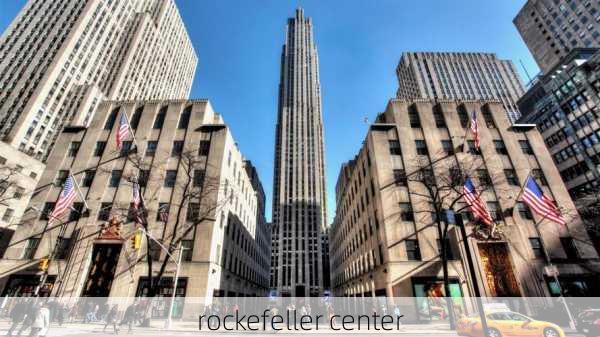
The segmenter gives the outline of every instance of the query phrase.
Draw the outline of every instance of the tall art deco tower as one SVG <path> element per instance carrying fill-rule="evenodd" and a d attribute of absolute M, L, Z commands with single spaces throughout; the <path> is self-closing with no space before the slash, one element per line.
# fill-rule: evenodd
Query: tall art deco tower
<path fill-rule="evenodd" d="M 302 9 L 297 9 L 295 17 L 287 19 L 286 38 L 282 53 L 275 152 L 273 214 L 273 244 L 271 278 L 271 287 L 277 290 L 280 296 L 315 296 L 323 293 L 324 287 L 328 287 L 328 266 L 324 265 L 324 254 L 321 241 L 325 236 L 326 204 L 322 113 L 317 51 L 313 39 L 312 20 L 306 17 Z"/>

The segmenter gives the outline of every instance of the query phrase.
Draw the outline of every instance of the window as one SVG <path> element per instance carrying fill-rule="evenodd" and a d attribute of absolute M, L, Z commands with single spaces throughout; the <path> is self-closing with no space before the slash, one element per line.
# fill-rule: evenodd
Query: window
<path fill-rule="evenodd" d="M 69 171 L 67 170 L 60 170 L 57 172 L 57 176 L 54 183 L 56 185 L 54 186 L 62 187 L 66 181 L 69 175 Z"/>
<path fill-rule="evenodd" d="M 446 127 L 446 123 L 445 122 L 444 117 L 441 111 L 434 111 L 433 115 L 434 117 L 435 123 L 437 128 L 444 128 Z"/>
<path fill-rule="evenodd" d="M 171 157 L 176 157 L 181 156 L 183 149 L 184 142 L 182 141 L 174 141 L 173 144 L 171 153 Z"/>
<path fill-rule="evenodd" d="M 96 171 L 94 170 L 86 170 L 84 173 L 84 175 L 81 184 L 82 187 L 90 187 L 92 183 L 95 176 Z"/>
<path fill-rule="evenodd" d="M 528 140 L 519 140 L 519 143 L 522 150 L 524 154 L 533 155 L 534 153 L 532 148 Z"/>
<path fill-rule="evenodd" d="M 0 165 L 2 165 L 6 164 L 7 160 L 5 157 L 0 156 Z"/>
<path fill-rule="evenodd" d="M 166 115 L 167 110 L 167 106 L 163 106 L 165 107 L 162 107 L 156 116 L 153 125 L 153 129 L 161 129 L 163 126 Z"/>
<path fill-rule="evenodd" d="M 139 106 L 135 111 L 132 117 L 131 118 L 130 125 L 132 129 L 137 129 L 138 126 L 140 121 L 143 110 L 143 106 Z"/>
<path fill-rule="evenodd" d="M 390 154 L 393 155 L 402 155 L 402 153 L 399 141 L 397 140 L 390 140 L 389 143 Z"/>
<path fill-rule="evenodd" d="M 451 245 L 450 239 L 446 238 L 444 241 L 445 247 L 444 245 L 445 256 L 447 260 L 453 260 L 455 259 Z M 438 252 L 439 256 L 440 254 L 440 258 L 442 258 L 442 240 L 438 239 L 437 238 Z"/>
<path fill-rule="evenodd" d="M 75 157 L 77 154 L 81 144 L 81 142 L 71 142 L 69 147 L 68 154 L 69 157 Z"/>
<path fill-rule="evenodd" d="M 25 193 L 25 189 L 23 187 L 17 186 L 14 191 L 13 196 L 13 198 L 17 199 L 21 199 Z"/>
<path fill-rule="evenodd" d="M 56 245 L 55 259 L 59 260 L 63 260 L 67 259 L 69 254 L 71 243 L 71 238 L 59 237 L 58 237 Z"/>
<path fill-rule="evenodd" d="M 104 151 L 106 147 L 106 142 L 104 141 L 98 141 L 100 142 L 96 142 L 96 145 L 94 151 L 94 155 L 95 157 L 99 157 L 102 156 Z"/>
<path fill-rule="evenodd" d="M 55 204 L 54 202 L 46 202 L 40 215 L 40 220 L 49 220 L 49 216 L 52 212 L 54 208 Z"/>
<path fill-rule="evenodd" d="M 540 184 L 547 187 L 548 183 L 541 169 L 532 169 L 531 174 L 534 179 Z"/>
<path fill-rule="evenodd" d="M 149 179 L 150 171 L 151 170 L 140 170 L 139 172 L 138 179 L 138 183 L 140 187 L 146 187 Z"/>
<path fill-rule="evenodd" d="M 494 144 L 496 151 L 498 154 L 507 155 L 508 153 L 504 143 L 502 140 L 494 140 Z"/>
<path fill-rule="evenodd" d="M 544 258 L 544 255 L 542 243 L 540 239 L 541 238 L 533 237 L 528 239 L 530 240 L 529 241 L 535 258 Z"/>
<path fill-rule="evenodd" d="M 112 170 L 110 179 L 109 183 L 109 187 L 118 187 L 121 179 L 122 174 L 122 170 Z"/>
<path fill-rule="evenodd" d="M 167 203 L 159 203 L 158 209 L 157 212 L 156 221 L 158 221 L 167 222 L 169 213 L 169 204 Z"/>
<path fill-rule="evenodd" d="M 200 207 L 199 203 L 189 203 L 187 212 L 186 217 L 187 221 L 193 222 L 198 220 L 200 213 L 199 214 L 200 208 Z"/>
<path fill-rule="evenodd" d="M 151 240 L 150 243 L 150 250 L 149 254 L 152 261 L 159 261 L 160 259 L 162 250 L 159 244 L 153 240 Z"/>
<path fill-rule="evenodd" d="M 441 141 L 443 150 L 446 155 L 453 155 L 454 153 L 454 148 L 452 142 L 449 140 L 443 140 Z"/>
<path fill-rule="evenodd" d="M 400 216 L 402 221 L 414 221 L 414 216 L 411 204 L 409 203 L 404 203 L 404 202 L 399 204 L 400 208 Z"/>
<path fill-rule="evenodd" d="M 412 239 L 407 239 L 405 242 L 406 251 L 408 260 L 415 261 L 419 261 L 421 260 L 421 256 L 419 247 L 418 240 Z"/>
<path fill-rule="evenodd" d="M 467 127 L 469 124 L 469 119 L 470 121 L 468 114 L 463 110 L 458 110 L 458 114 L 461 126 L 463 127 L 461 128 L 467 128 Z"/>
<path fill-rule="evenodd" d="M 487 128 L 492 129 L 496 128 L 492 114 L 488 111 L 484 111 L 482 114 L 483 114 L 484 120 L 486 124 Z"/>
<path fill-rule="evenodd" d="M 41 239 L 39 238 L 29 238 L 26 246 L 23 253 L 23 259 L 33 259 L 36 251 L 39 245 Z"/>
<path fill-rule="evenodd" d="M 177 175 L 177 171 L 175 170 L 167 170 L 166 173 L 164 183 L 164 187 L 174 187 L 175 185 Z"/>
<path fill-rule="evenodd" d="M 178 124 L 178 129 L 185 129 L 188 127 L 191 113 L 192 106 L 190 105 L 183 110 L 180 116 L 180 118 Z"/>
<path fill-rule="evenodd" d="M 185 261 L 192 261 L 193 249 L 193 240 L 181 240 L 181 248 L 183 249 L 182 254 L 182 260 Z"/>
<path fill-rule="evenodd" d="M 203 156 L 208 156 L 210 147 L 210 141 L 205 140 L 201 140 L 203 141 L 200 141 L 198 155 Z"/>
<path fill-rule="evenodd" d="M 499 202 L 487 202 L 487 207 L 491 217 L 493 221 L 501 221 L 502 219 L 502 214 L 501 209 L 498 203 Z"/>
<path fill-rule="evenodd" d="M 122 145 L 120 152 L 120 156 L 126 156 L 130 153 L 132 146 L 132 141 L 124 141 L 123 140 Z"/>
<path fill-rule="evenodd" d="M 193 182 L 193 186 L 196 187 L 201 187 L 203 183 L 205 174 L 204 170 L 194 170 Z"/>
<path fill-rule="evenodd" d="M 519 186 L 519 182 L 518 178 L 514 169 L 504 169 L 505 176 L 507 181 L 509 185 L 518 186 Z"/>
<path fill-rule="evenodd" d="M 415 140 L 416 150 L 418 155 L 428 155 L 428 152 L 426 144 L 424 140 Z"/>
<path fill-rule="evenodd" d="M 5 211 L 5 212 L 2 217 L 2 221 L 6 222 L 10 222 L 14 213 L 14 210 L 10 208 L 7 208 Z"/>
<path fill-rule="evenodd" d="M 101 205 L 98 215 L 98 220 L 104 221 L 108 221 L 109 220 L 112 207 L 112 203 L 106 202 L 102 202 Z"/>
<path fill-rule="evenodd" d="M 148 141 L 147 144 L 146 153 L 145 151 L 145 156 L 154 156 L 156 152 L 158 143 L 157 141 Z"/>
<path fill-rule="evenodd" d="M 492 183 L 491 179 L 486 169 L 477 169 L 476 172 L 478 181 L 480 186 L 479 185 L 480 188 L 490 186 Z"/>
<path fill-rule="evenodd" d="M 420 119 L 418 114 L 417 111 L 411 110 L 409 112 L 409 118 L 410 126 L 413 128 L 420 128 L 421 126 Z"/>
<path fill-rule="evenodd" d="M 106 130 L 111 130 L 113 127 L 115 122 L 120 108 L 118 107 L 114 109 L 113 109 L 107 119 L 105 123 L 104 128 Z"/>
<path fill-rule="evenodd" d="M 520 202 L 519 201 L 516 205 L 518 211 L 520 216 L 522 219 L 531 220 L 533 219 L 533 217 L 528 207 L 524 203 Z"/>
<path fill-rule="evenodd" d="M 83 214 L 84 204 L 81 202 L 74 202 L 71 210 L 69 214 L 68 221 L 75 221 L 79 220 L 82 216 Z"/>
<path fill-rule="evenodd" d="M 404 169 L 394 169 L 393 171 L 394 177 L 394 181 L 396 185 L 403 186 L 407 186 L 407 177 Z"/>
<path fill-rule="evenodd" d="M 572 237 L 561 237 L 560 240 L 562 246 L 565 252 L 567 259 L 578 259 L 579 257 L 579 253 Z"/>

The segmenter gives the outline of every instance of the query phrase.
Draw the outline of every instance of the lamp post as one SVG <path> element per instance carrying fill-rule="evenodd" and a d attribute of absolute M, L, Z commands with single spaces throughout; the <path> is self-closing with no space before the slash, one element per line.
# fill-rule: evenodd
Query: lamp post
<path fill-rule="evenodd" d="M 176 292 L 178 280 L 180 272 L 181 263 L 183 250 L 185 249 L 180 242 L 179 244 L 178 251 L 177 266 L 175 275 L 171 300 L 169 308 L 168 317 L 165 326 L 166 329 L 170 329 L 172 324 L 172 318 L 174 306 L 174 304 L 176 297 Z"/>

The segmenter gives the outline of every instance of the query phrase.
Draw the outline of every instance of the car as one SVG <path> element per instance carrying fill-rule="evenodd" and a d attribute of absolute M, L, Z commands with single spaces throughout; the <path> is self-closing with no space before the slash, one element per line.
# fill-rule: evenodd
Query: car
<path fill-rule="evenodd" d="M 577 317 L 577 330 L 582 333 L 589 337 L 595 337 L 600 336 L 600 309 L 588 309 L 581 312 Z"/>
<path fill-rule="evenodd" d="M 535 320 L 520 313 L 509 311 L 502 311 L 500 312 L 486 312 L 486 318 L 488 329 L 488 337 L 512 337 L 516 336 L 523 337 L 566 337 L 562 328 L 555 324 L 550 322 Z M 483 337 L 482 325 L 479 315 L 463 317 L 457 321 L 457 332 L 460 336 Z"/>

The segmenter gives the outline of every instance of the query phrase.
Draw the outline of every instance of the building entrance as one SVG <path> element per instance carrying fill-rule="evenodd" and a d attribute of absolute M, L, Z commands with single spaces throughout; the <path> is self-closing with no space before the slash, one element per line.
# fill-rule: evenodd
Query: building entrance
<path fill-rule="evenodd" d="M 94 245 L 92 256 L 92 260 L 87 278 L 82 295 L 86 297 L 108 297 L 118 262 L 122 244 L 102 244 L 98 243 Z"/>

